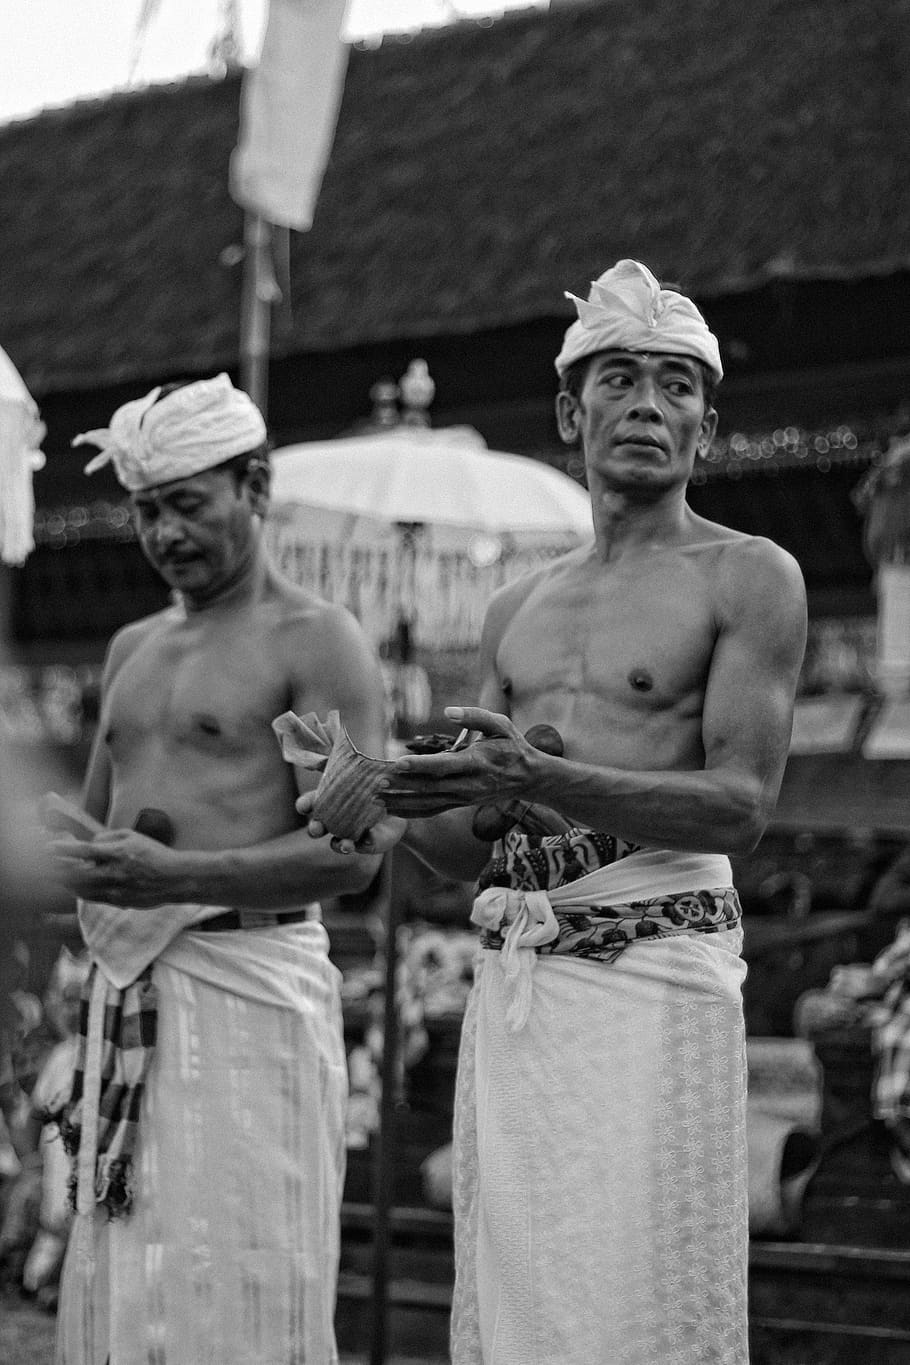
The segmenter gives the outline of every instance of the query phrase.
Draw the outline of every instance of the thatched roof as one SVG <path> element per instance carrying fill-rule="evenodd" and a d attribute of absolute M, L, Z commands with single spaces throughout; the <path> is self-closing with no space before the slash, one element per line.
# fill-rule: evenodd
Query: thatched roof
<path fill-rule="evenodd" d="M 591 277 L 621 255 L 635 255 L 706 301 L 782 277 L 803 280 L 881 275 L 910 265 L 910 0 L 648 0 L 606 0 L 506 16 L 488 28 L 467 22 L 351 54 L 335 145 L 311 233 L 291 236 L 292 321 L 274 332 L 275 354 L 329 352 L 395 337 L 458 335 L 569 314 L 562 290 L 582 291 Z M 236 73 L 221 81 L 202 79 L 87 102 L 0 128 L 0 322 L 4 343 L 34 393 L 89 388 L 233 365 L 237 356 L 240 268 L 229 260 L 242 235 L 242 216 L 227 194 L 227 166 L 236 135 L 240 80 Z"/>

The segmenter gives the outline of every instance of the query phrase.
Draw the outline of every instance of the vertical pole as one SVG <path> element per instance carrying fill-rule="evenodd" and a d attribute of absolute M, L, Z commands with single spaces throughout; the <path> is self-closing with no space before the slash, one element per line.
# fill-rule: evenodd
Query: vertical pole
<path fill-rule="evenodd" d="M 380 1122 L 374 1148 L 374 1212 L 372 1330 L 370 1365 L 385 1365 L 387 1350 L 390 1216 L 394 1193 L 395 1123 L 398 1081 L 398 1015 L 396 989 L 398 915 L 391 874 L 392 855 L 386 855 L 381 876 L 385 928 L 384 975 L 384 1039 L 381 1074 Z"/>
<path fill-rule="evenodd" d="M 8 641 L 11 637 L 11 598 L 12 576 L 10 571 L 4 564 L 0 562 L 0 661 L 2 663 Z"/>
<path fill-rule="evenodd" d="M 241 385 L 267 420 L 271 307 L 273 299 L 272 274 L 268 256 L 270 240 L 270 225 L 257 214 L 246 212 L 244 223 L 244 259 L 241 304 L 239 357 Z"/>

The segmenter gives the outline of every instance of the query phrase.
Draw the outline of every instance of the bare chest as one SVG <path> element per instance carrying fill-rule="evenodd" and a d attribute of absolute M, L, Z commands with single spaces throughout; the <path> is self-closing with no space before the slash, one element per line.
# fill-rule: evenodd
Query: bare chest
<path fill-rule="evenodd" d="M 288 685 L 262 638 L 237 635 L 207 635 L 188 631 L 148 641 L 125 662 L 110 685 L 102 721 L 112 758 L 126 761 L 141 750 L 196 750 L 211 756 L 236 757 L 254 752 L 271 741 L 270 721 L 287 705 Z"/>
<path fill-rule="evenodd" d="M 712 595 L 703 575 L 684 562 L 637 573 L 605 572 L 597 578 L 563 579 L 546 584 L 528 598 L 505 631 L 496 661 L 501 685 L 516 707 L 539 707 L 541 702 L 583 703 L 634 719 L 671 710 L 700 711 L 716 634 Z"/>

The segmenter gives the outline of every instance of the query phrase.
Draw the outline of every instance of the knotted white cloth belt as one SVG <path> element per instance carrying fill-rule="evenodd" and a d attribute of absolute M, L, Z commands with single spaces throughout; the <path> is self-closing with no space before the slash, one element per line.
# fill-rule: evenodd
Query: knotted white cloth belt
<path fill-rule="evenodd" d="M 483 929 L 494 931 L 505 929 L 500 959 L 509 998 L 505 1019 L 510 1030 L 517 1033 L 527 1021 L 531 1005 L 532 975 L 537 956 L 535 949 L 558 938 L 559 926 L 552 907 L 581 909 L 627 903 L 646 898 L 728 886 L 732 883 L 731 865 L 726 855 L 668 850 L 644 850 L 598 869 L 572 882 L 546 891 L 488 887 L 475 899 L 470 920 Z"/>
<path fill-rule="evenodd" d="M 539 946 L 551 942 L 558 936 L 559 928 L 547 891 L 523 891 L 491 886 L 481 893 L 473 904 L 471 921 L 486 930 L 501 930 L 507 924 L 500 956 L 501 967 L 508 985 L 509 1002 L 506 1013 L 507 1026 L 515 1033 L 526 1024 L 530 1009 L 532 988 L 532 973 L 536 958 L 535 949 Z"/>

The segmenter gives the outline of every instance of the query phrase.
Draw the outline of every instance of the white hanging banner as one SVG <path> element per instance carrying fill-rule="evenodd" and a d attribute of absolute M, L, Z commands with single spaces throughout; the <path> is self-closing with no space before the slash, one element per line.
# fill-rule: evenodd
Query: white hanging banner
<path fill-rule="evenodd" d="M 273 224 L 304 231 L 310 228 L 335 130 L 347 63 L 347 46 L 340 39 L 347 0 L 270 0 L 266 29 L 258 65 L 247 72 L 243 81 L 239 139 L 230 164 L 230 189 L 235 202 Z"/>

